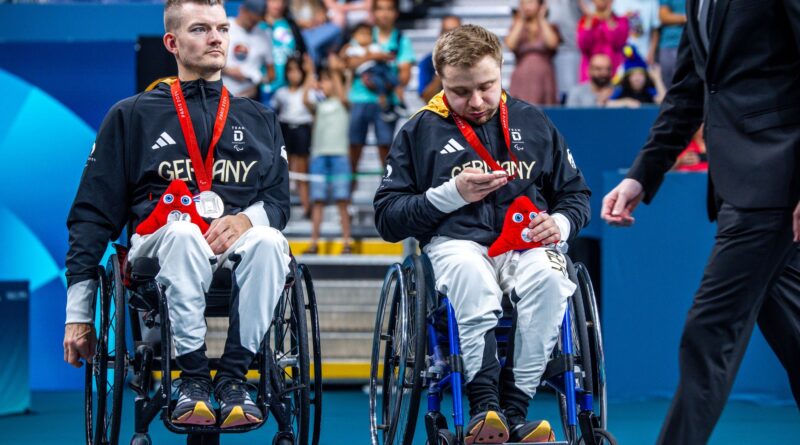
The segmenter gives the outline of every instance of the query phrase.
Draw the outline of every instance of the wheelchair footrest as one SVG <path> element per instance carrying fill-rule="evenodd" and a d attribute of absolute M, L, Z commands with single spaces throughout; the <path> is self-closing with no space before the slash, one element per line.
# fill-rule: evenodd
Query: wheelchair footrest
<path fill-rule="evenodd" d="M 569 442 L 565 441 L 556 441 L 554 442 L 542 442 L 547 444 L 548 445 L 569 445 Z M 528 444 L 517 443 L 511 442 L 507 442 L 503 445 L 530 445 Z"/>

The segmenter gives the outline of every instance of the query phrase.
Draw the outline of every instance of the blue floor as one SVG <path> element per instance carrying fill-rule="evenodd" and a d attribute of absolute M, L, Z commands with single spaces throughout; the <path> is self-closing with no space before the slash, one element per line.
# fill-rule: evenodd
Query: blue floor
<path fill-rule="evenodd" d="M 32 395 L 32 414 L 0 417 L 0 444 L 31 445 L 82 444 L 85 439 L 82 424 L 83 403 L 82 392 L 39 392 Z M 729 402 L 709 444 L 715 445 L 774 444 L 797 443 L 800 432 L 800 414 L 795 406 L 766 406 L 745 402 Z M 322 437 L 322 445 L 369 444 L 368 421 L 368 397 L 358 389 L 326 391 L 325 395 Z M 666 400 L 650 402 L 617 403 L 609 405 L 610 427 L 622 445 L 650 444 L 654 442 L 668 405 Z M 230 435 L 223 438 L 222 444 L 270 444 L 274 430 L 271 424 L 255 432 L 245 435 Z M 555 400 L 550 394 L 540 394 L 535 400 L 530 411 L 531 417 L 549 418 L 552 423 L 558 423 L 558 413 Z M 168 433 L 160 422 L 155 420 L 151 434 L 154 444 L 183 444 L 185 438 Z M 132 432 L 132 393 L 125 393 L 123 430 L 120 443 L 127 444 Z M 416 443 L 425 444 L 420 424 Z"/>

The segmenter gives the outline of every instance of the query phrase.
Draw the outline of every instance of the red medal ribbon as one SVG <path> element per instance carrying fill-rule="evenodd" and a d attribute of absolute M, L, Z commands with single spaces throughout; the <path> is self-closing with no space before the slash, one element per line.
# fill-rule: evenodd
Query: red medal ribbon
<path fill-rule="evenodd" d="M 462 134 L 470 145 L 487 165 L 494 171 L 499 171 L 504 170 L 496 160 L 491 155 L 480 140 L 469 123 L 463 118 L 450 109 L 446 96 L 443 96 L 445 106 L 447 107 L 455 122 Z M 511 149 L 508 110 L 506 103 L 502 99 L 499 106 L 500 116 L 500 120 L 503 134 L 508 152 L 511 159 L 517 165 L 518 161 Z M 512 167 L 512 172 L 509 172 L 508 179 L 512 179 L 516 176 Z"/>
<path fill-rule="evenodd" d="M 211 189 L 215 147 L 219 140 L 224 129 L 224 125 L 228 114 L 230 101 L 227 89 L 223 85 L 211 141 L 204 164 L 196 136 L 179 80 L 171 84 L 171 94 L 194 170 L 197 184 L 201 192 L 207 191 Z"/>

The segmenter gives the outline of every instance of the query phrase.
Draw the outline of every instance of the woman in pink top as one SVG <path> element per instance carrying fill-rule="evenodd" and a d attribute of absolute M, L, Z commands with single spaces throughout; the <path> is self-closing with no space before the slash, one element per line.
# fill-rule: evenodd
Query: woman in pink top
<path fill-rule="evenodd" d="M 578 45 L 582 53 L 579 77 L 580 83 L 589 80 L 588 67 L 589 61 L 593 55 L 600 53 L 608 55 L 612 63 L 612 73 L 615 73 L 618 67 L 624 59 L 623 50 L 629 34 L 629 26 L 627 17 L 619 17 L 612 13 L 611 6 L 612 0 L 593 0 L 595 7 L 595 12 L 590 15 L 583 16 L 578 25 Z"/>

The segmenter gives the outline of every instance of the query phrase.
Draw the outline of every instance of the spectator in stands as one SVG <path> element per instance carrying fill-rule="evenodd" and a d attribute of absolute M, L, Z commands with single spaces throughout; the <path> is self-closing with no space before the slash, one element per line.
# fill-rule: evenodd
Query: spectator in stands
<path fill-rule="evenodd" d="M 314 63 L 307 53 L 303 58 L 295 57 L 288 59 L 285 68 L 285 81 L 286 85 L 277 90 L 271 99 L 271 106 L 277 113 L 288 156 L 289 171 L 304 175 L 308 174 L 308 161 L 310 150 L 313 116 L 304 103 L 305 91 L 314 85 Z M 296 181 L 296 187 L 306 217 L 310 216 L 309 188 L 307 178 L 303 177 Z"/>
<path fill-rule="evenodd" d="M 356 24 L 362 22 L 374 23 L 374 17 L 373 12 L 374 0 L 322 0 L 327 9 L 331 22 L 335 24 L 344 30 L 352 28 Z"/>
<path fill-rule="evenodd" d="M 627 42 L 635 47 L 639 54 L 644 57 L 648 66 L 653 66 L 656 62 L 656 55 L 659 37 L 659 29 L 660 25 L 659 14 L 659 0 L 613 0 L 613 10 L 617 15 L 626 17 L 628 21 L 629 33 Z"/>
<path fill-rule="evenodd" d="M 382 47 L 373 40 L 372 27 L 365 22 L 356 25 L 352 32 L 352 39 L 342 50 L 346 57 L 356 60 L 364 61 L 353 69 L 354 76 L 360 79 L 369 89 L 377 94 L 379 104 L 383 113 L 382 118 L 386 120 L 393 120 L 397 118 L 394 114 L 393 104 L 389 101 L 389 97 L 393 92 L 401 98 L 403 91 L 394 72 L 385 61 L 393 58 L 392 54 L 384 51 Z"/>
<path fill-rule="evenodd" d="M 351 173 L 348 152 L 348 136 L 347 132 L 349 120 L 343 74 L 345 64 L 333 53 L 329 58 L 328 66 L 321 69 L 319 73 L 319 86 L 321 97 L 308 90 L 304 94 L 304 104 L 316 114 L 312 133 L 310 174 L 312 178 L 310 187 L 311 191 L 310 195 L 313 203 L 312 214 L 312 241 L 304 254 L 317 254 L 324 206 L 329 197 L 336 202 L 339 212 L 342 231 L 343 245 L 342 254 L 348 254 L 352 252 L 349 214 Z"/>
<path fill-rule="evenodd" d="M 559 101 L 563 102 L 568 93 L 577 85 L 581 54 L 577 44 L 577 25 L 581 17 L 589 13 L 586 7 L 587 0 L 546 0 L 548 7 L 548 21 L 559 30 L 561 41 L 553 60 L 556 78 L 556 84 L 559 91 Z"/>
<path fill-rule="evenodd" d="M 268 33 L 258 26 L 266 13 L 266 0 L 245 0 L 240 4 L 238 14 L 235 19 L 231 21 L 229 32 L 230 43 L 226 66 L 222 72 L 223 82 L 232 95 L 256 99 L 259 93 L 259 86 L 263 83 L 268 83 L 275 77 L 275 73 L 272 62 L 272 50 L 271 39 Z"/>
<path fill-rule="evenodd" d="M 708 171 L 708 164 L 706 151 L 706 147 L 703 135 L 704 125 L 701 125 L 695 133 L 691 141 L 684 151 L 678 157 L 676 163 L 673 169 L 677 171 L 690 172 L 704 172 Z"/>
<path fill-rule="evenodd" d="M 306 46 L 299 27 L 287 13 L 287 0 L 267 0 L 267 13 L 265 19 L 265 25 L 272 35 L 273 61 L 275 72 L 274 80 L 262 88 L 261 101 L 266 104 L 270 104 L 272 95 L 280 88 L 286 85 L 285 67 L 289 58 L 294 57 L 301 58 L 306 52 Z"/>
<path fill-rule="evenodd" d="M 606 54 L 611 60 L 612 73 L 616 71 L 623 61 L 623 51 L 629 32 L 628 18 L 615 15 L 611 8 L 612 0 L 593 0 L 596 12 L 582 17 L 578 25 L 578 45 L 582 54 L 579 80 L 584 83 L 588 78 L 588 69 L 589 61 L 594 55 L 599 53 Z"/>
<path fill-rule="evenodd" d="M 328 53 L 336 48 L 341 40 L 343 29 L 336 24 L 328 20 L 325 6 L 318 0 L 292 0 L 290 11 L 297 24 L 300 28 L 309 53 L 316 64 L 320 64 L 326 57 Z"/>
<path fill-rule="evenodd" d="M 620 107 L 637 108 L 644 104 L 660 104 L 665 92 L 656 66 L 652 66 L 649 70 L 647 65 L 632 45 L 627 45 L 624 50 L 626 57 L 624 65 L 624 73 L 619 83 L 614 90 L 606 105 L 610 107 Z"/>
<path fill-rule="evenodd" d="M 666 89 L 671 87 L 676 65 L 678 45 L 685 25 L 687 21 L 686 12 L 685 0 L 660 0 L 659 18 L 662 25 L 660 31 L 659 49 L 658 56 L 662 74 L 662 78 Z"/>
<path fill-rule="evenodd" d="M 516 65 L 511 78 L 509 91 L 512 96 L 532 104 L 543 105 L 556 105 L 557 101 L 557 90 L 553 65 L 553 57 L 560 42 L 559 32 L 547 19 L 547 6 L 544 0 L 520 0 L 518 9 L 505 41 L 507 47 L 515 53 Z"/>
<path fill-rule="evenodd" d="M 611 60 L 606 54 L 595 54 L 590 60 L 589 67 L 589 82 L 582 83 L 574 86 L 567 96 L 566 106 L 570 107 L 593 107 L 604 106 L 609 97 L 613 91 L 611 84 L 612 79 Z"/>
<path fill-rule="evenodd" d="M 422 100 L 426 103 L 438 93 L 442 90 L 442 86 L 441 79 L 435 71 L 432 60 L 432 53 L 429 53 L 419 62 L 418 93 Z M 446 15 L 441 20 L 440 36 L 456 28 L 461 25 L 461 20 L 458 16 L 452 15 Z"/>
<path fill-rule="evenodd" d="M 355 175 L 366 138 L 369 126 L 373 125 L 382 163 L 386 159 L 393 138 L 397 120 L 385 120 L 381 118 L 381 112 L 377 94 L 369 89 L 360 78 L 354 77 L 349 95 L 349 101 L 351 105 L 351 114 L 349 135 L 350 143 L 351 169 Z M 399 86 L 398 90 L 402 91 L 410 80 L 411 67 L 415 61 L 414 51 L 410 40 L 394 27 L 399 14 L 395 0 L 376 0 L 373 9 L 376 25 L 373 29 L 373 38 L 387 54 L 361 57 L 344 57 L 349 69 L 354 69 L 370 57 L 387 62 L 398 77 Z M 390 100 L 393 105 L 403 104 L 403 98 L 392 94 Z"/>

